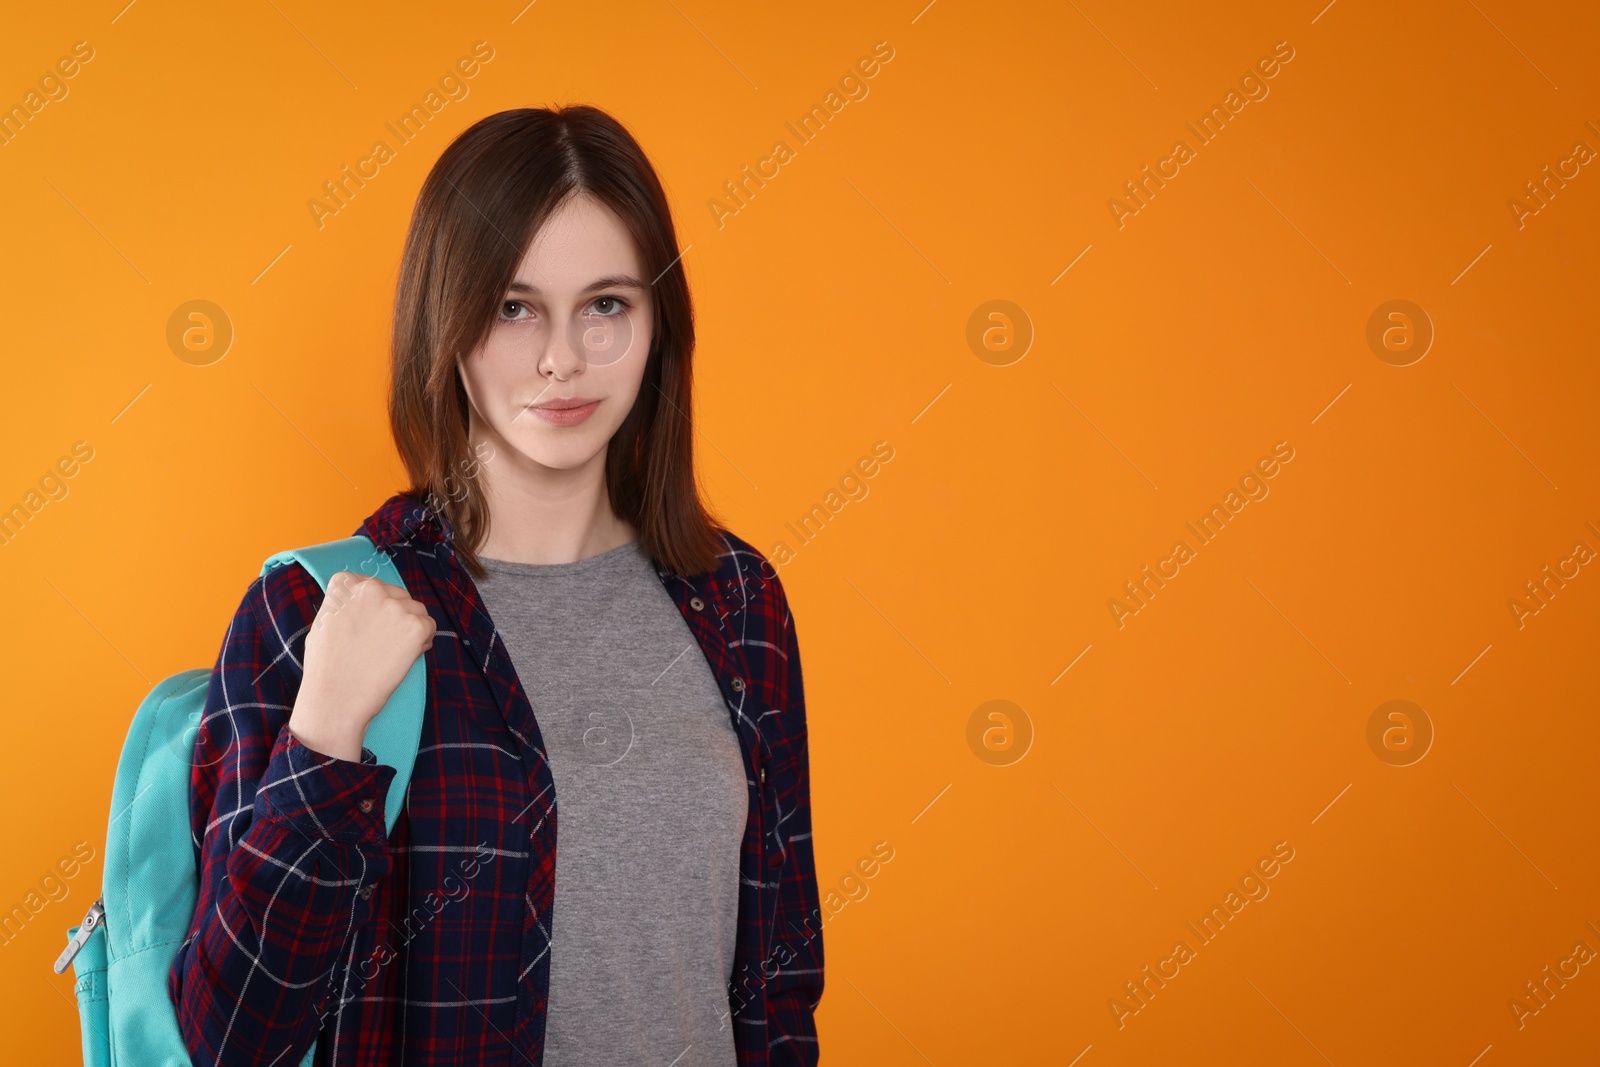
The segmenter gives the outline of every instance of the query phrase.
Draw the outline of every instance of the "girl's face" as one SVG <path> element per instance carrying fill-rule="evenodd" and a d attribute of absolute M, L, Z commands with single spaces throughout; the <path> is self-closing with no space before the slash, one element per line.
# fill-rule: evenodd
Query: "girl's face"
<path fill-rule="evenodd" d="M 486 439 L 515 468 L 539 467 L 572 470 L 593 463 L 603 468 L 606 446 L 631 409 L 640 388 L 653 333 L 650 291 L 634 241 L 620 219 L 602 203 L 581 192 L 553 212 L 536 235 L 504 296 L 487 339 L 461 364 L 460 374 L 472 408 L 470 434 L 474 447 Z"/>

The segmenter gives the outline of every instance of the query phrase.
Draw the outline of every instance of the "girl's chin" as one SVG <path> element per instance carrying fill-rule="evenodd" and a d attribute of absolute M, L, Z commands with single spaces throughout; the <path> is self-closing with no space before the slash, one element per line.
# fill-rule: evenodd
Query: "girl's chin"
<path fill-rule="evenodd" d="M 541 431 L 542 440 L 521 440 L 512 442 L 521 459 L 538 466 L 558 470 L 570 470 L 584 467 L 598 457 L 603 457 L 604 446 L 596 447 L 585 433 L 583 441 L 570 436 L 573 429 L 549 428 Z M 548 438 L 555 435 L 565 438 L 552 441 Z"/>

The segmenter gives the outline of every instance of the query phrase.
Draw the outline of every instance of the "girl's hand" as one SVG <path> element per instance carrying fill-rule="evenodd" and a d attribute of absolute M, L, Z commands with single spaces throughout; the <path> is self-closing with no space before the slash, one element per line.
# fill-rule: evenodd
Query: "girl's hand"
<path fill-rule="evenodd" d="M 368 576 L 341 570 L 330 579 L 323 601 L 305 641 L 303 676 L 288 724 L 292 733 L 307 747 L 326 755 L 359 763 L 365 731 L 406 675 L 414 659 L 432 646 L 436 625 L 426 609 L 403 588 Z"/>

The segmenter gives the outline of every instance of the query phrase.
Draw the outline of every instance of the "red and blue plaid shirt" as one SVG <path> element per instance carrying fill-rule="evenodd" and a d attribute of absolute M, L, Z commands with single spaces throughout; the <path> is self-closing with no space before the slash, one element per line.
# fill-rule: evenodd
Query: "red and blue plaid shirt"
<path fill-rule="evenodd" d="M 391 555 L 412 597 L 428 609 L 438 628 L 427 658 L 429 699 L 404 810 L 386 838 L 383 801 L 394 773 L 364 748 L 361 763 L 324 756 L 298 742 L 286 726 L 299 684 L 305 638 L 324 593 L 299 564 L 276 567 L 250 585 L 231 623 L 211 679 L 192 779 L 190 820 L 202 878 L 194 920 L 169 976 L 169 988 L 194 1064 L 295 1067 L 320 1032 L 318 1063 L 349 1067 L 408 1065 L 542 1066 L 550 956 L 558 805 L 536 717 L 473 581 L 453 551 L 448 520 L 410 497 L 396 494 L 358 530 Z M 823 988 L 821 921 L 812 848 L 806 722 L 796 629 L 777 575 L 759 551 L 721 529 L 726 549 L 715 572 L 690 577 L 655 568 L 696 638 L 724 695 L 746 762 L 750 811 L 741 849 L 736 950 L 726 1016 L 741 1066 L 815 1064 L 819 1055 L 813 1016 Z"/>

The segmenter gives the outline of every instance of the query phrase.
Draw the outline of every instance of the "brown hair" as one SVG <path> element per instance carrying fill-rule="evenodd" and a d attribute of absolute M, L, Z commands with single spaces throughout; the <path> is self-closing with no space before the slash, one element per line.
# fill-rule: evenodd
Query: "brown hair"
<path fill-rule="evenodd" d="M 616 213 L 632 235 L 651 283 L 653 337 L 637 401 L 607 446 L 605 479 L 612 509 L 639 531 L 641 546 L 652 557 L 682 575 L 712 571 L 723 542 L 698 490 L 693 454 L 691 357 L 694 345 L 693 310 L 668 204 L 657 176 L 639 145 L 618 121 L 597 108 L 579 105 L 553 109 L 524 108 L 499 112 L 477 121 L 450 144 L 425 179 L 413 211 L 399 272 L 393 327 L 390 420 L 392 433 L 411 483 L 405 493 L 444 513 L 452 528 L 455 551 L 474 578 L 485 577 L 476 552 L 489 530 L 489 511 L 468 437 L 469 402 L 457 368 L 484 341 L 526 250 L 546 218 L 571 195 L 588 194 Z"/>

